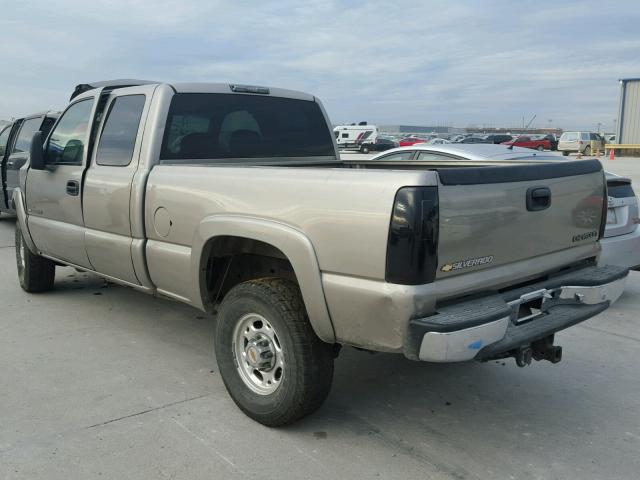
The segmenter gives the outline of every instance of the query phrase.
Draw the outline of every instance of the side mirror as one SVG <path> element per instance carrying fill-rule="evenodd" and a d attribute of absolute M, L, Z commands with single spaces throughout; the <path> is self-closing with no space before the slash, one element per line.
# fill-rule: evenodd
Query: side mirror
<path fill-rule="evenodd" d="M 30 168 L 37 170 L 44 170 L 45 166 L 44 158 L 43 145 L 43 139 L 42 132 L 38 131 L 33 134 L 32 140 L 30 148 Z"/>

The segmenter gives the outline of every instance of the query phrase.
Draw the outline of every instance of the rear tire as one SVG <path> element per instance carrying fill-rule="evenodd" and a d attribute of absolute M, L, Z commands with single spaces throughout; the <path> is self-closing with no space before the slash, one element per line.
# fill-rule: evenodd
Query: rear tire
<path fill-rule="evenodd" d="M 275 427 L 290 424 L 312 413 L 320 407 L 329 393 L 333 376 L 334 358 L 332 345 L 322 342 L 315 334 L 309 322 L 299 288 L 295 283 L 279 278 L 262 278 L 241 283 L 229 291 L 224 298 L 218 311 L 215 344 L 218 367 L 227 390 L 238 407 L 249 417 L 266 426 Z"/>
<path fill-rule="evenodd" d="M 569 154 L 569 152 L 567 151 L 562 151 L 562 155 L 564 156 L 568 156 Z"/>
<path fill-rule="evenodd" d="M 368 147 L 363 146 L 362 148 L 361 146 L 361 153 L 366 154 L 368 154 L 370 151 Z"/>
<path fill-rule="evenodd" d="M 52 261 L 31 252 L 25 243 L 19 222 L 16 222 L 15 235 L 15 239 L 16 257 L 19 281 L 23 290 L 30 293 L 36 293 L 48 291 L 53 288 L 55 276 L 55 263 Z"/>
<path fill-rule="evenodd" d="M 541 152 L 544 151 L 544 146 L 540 145 L 537 148 L 537 150 Z"/>
<path fill-rule="evenodd" d="M 587 146 L 584 151 L 584 155 L 589 156 L 591 155 L 591 147 L 589 146 Z"/>

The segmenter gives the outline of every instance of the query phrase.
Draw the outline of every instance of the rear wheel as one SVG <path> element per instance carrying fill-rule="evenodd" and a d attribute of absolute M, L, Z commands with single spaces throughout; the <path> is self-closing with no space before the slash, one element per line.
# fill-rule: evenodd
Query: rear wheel
<path fill-rule="evenodd" d="M 55 274 L 55 263 L 52 261 L 31 252 L 25 243 L 19 222 L 16 222 L 15 235 L 16 260 L 20 285 L 24 291 L 31 293 L 44 292 L 53 289 Z"/>
<path fill-rule="evenodd" d="M 587 146 L 584 151 L 584 155 L 589 156 L 591 155 L 591 147 L 589 146 Z"/>
<path fill-rule="evenodd" d="M 263 278 L 242 283 L 231 289 L 222 301 L 218 314 L 215 343 L 217 362 L 224 383 L 233 400 L 246 415 L 267 426 L 276 427 L 292 423 L 311 413 L 320 407 L 329 393 L 333 375 L 333 345 L 322 342 L 315 334 L 308 320 L 299 289 L 295 283 L 279 278 Z"/>
<path fill-rule="evenodd" d="M 562 151 L 562 155 L 564 156 L 568 156 L 569 154 L 569 152 L 567 151 Z"/>
<path fill-rule="evenodd" d="M 362 146 L 361 149 L 361 153 L 366 154 L 368 154 L 370 151 L 369 147 L 365 146 Z"/>
<path fill-rule="evenodd" d="M 544 146 L 540 145 L 537 148 L 537 150 L 542 152 L 543 150 L 544 152 Z"/>

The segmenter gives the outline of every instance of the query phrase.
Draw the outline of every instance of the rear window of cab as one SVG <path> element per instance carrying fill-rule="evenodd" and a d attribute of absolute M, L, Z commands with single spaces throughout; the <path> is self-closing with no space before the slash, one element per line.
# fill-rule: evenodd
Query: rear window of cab
<path fill-rule="evenodd" d="M 214 163 L 275 157 L 335 157 L 332 133 L 318 104 L 313 101 L 259 95 L 182 93 L 174 95 L 169 109 L 162 146 L 160 160 L 165 163 L 188 163 L 195 160 L 199 163 Z"/>

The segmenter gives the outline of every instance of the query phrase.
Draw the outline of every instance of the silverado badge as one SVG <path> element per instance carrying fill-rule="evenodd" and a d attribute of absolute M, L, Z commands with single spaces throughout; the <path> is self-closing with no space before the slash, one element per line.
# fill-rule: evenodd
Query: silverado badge
<path fill-rule="evenodd" d="M 448 272 L 471 267 L 488 264 L 492 262 L 494 258 L 493 254 L 488 256 L 480 257 L 458 261 L 450 263 L 445 264 L 441 267 L 441 271 Z"/>

